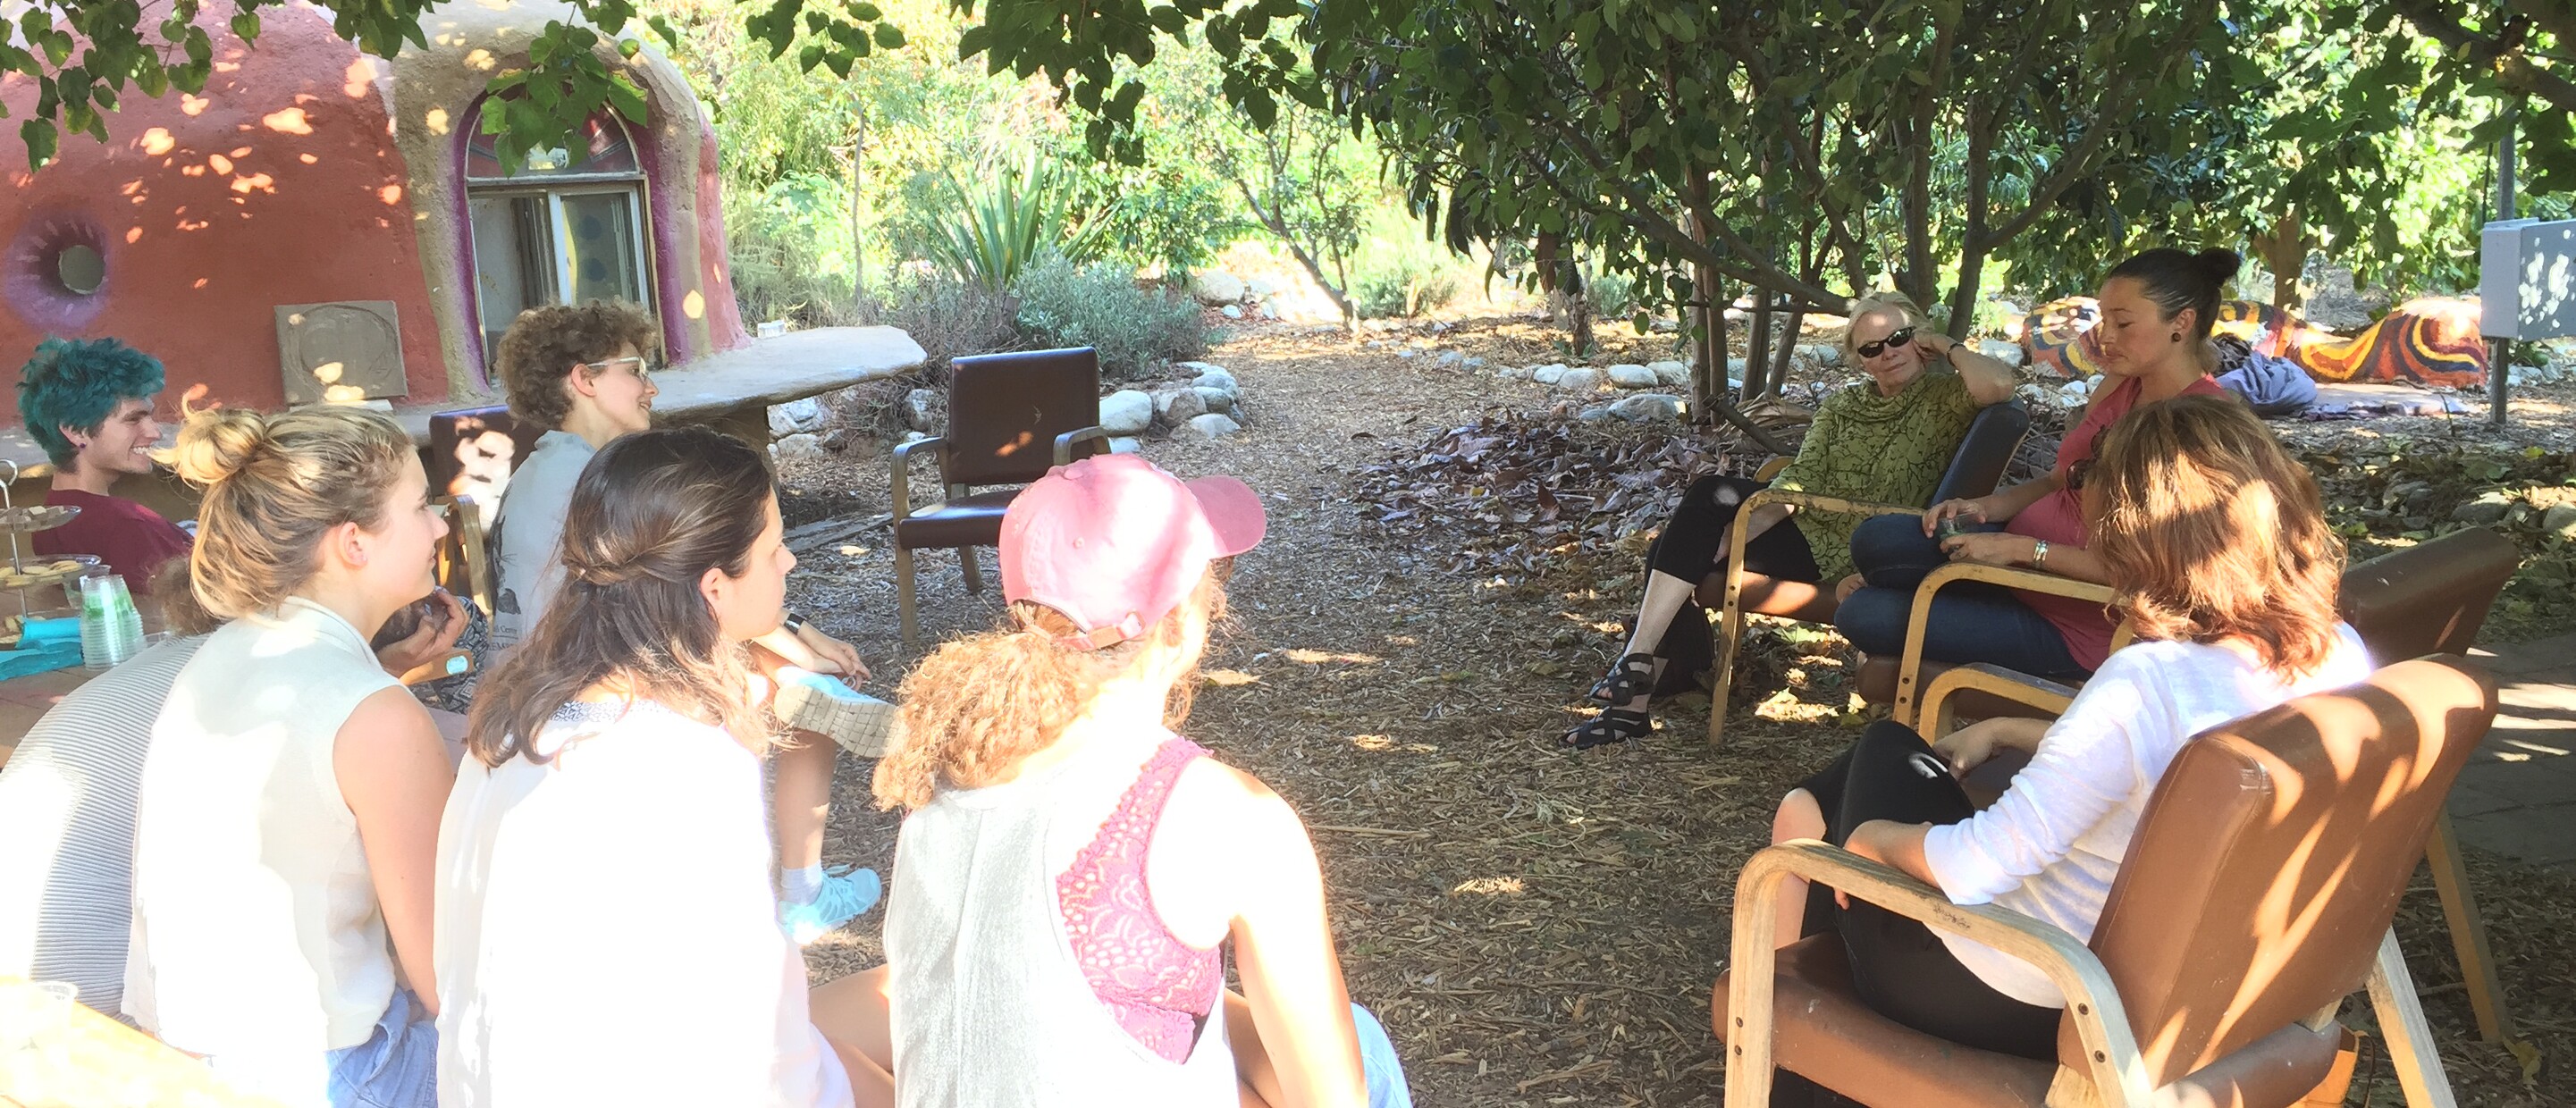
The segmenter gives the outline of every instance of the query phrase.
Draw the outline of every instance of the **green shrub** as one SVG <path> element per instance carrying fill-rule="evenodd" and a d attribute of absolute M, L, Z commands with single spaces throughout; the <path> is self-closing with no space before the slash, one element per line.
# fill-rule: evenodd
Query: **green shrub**
<path fill-rule="evenodd" d="M 865 302 L 858 314 L 863 322 L 893 326 L 903 330 L 922 346 L 926 354 L 924 378 L 931 385 L 944 381 L 948 361 L 954 357 L 1020 348 L 1017 300 L 1006 294 L 992 292 L 979 284 L 944 273 L 912 274 L 899 279 L 881 298 Z"/>
<path fill-rule="evenodd" d="M 1143 375 L 1159 363 L 1201 357 L 1207 350 L 1207 337 L 1196 302 L 1167 290 L 1139 288 L 1131 271 L 1107 262 L 1080 266 L 1059 256 L 1048 256 L 1026 270 L 1013 289 L 1018 301 L 1017 321 L 1021 339 L 1031 346 L 1054 347 L 1090 346 L 1096 350 L 1104 377 L 1129 380 Z"/>
<path fill-rule="evenodd" d="M 1348 295 L 1363 319 L 1418 315 L 1442 307 L 1473 285 L 1477 264 L 1438 243 L 1424 240 L 1420 226 L 1400 205 L 1382 203 L 1368 218 L 1366 232 L 1352 256 Z"/>
<path fill-rule="evenodd" d="M 747 325 L 774 319 L 790 320 L 800 327 L 836 326 L 852 322 L 855 316 L 847 189 L 839 181 L 810 174 L 796 174 L 772 184 L 764 193 L 725 193 L 730 262 L 737 300 Z"/>

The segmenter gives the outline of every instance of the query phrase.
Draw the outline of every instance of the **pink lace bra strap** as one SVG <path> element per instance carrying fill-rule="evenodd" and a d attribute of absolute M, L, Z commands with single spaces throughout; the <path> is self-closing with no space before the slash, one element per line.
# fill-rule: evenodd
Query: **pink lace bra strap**
<path fill-rule="evenodd" d="M 1080 851 L 1059 882 L 1060 891 L 1078 875 L 1103 875 L 1102 870 L 1124 870 L 1116 876 L 1142 882 L 1147 851 L 1177 778 L 1193 760 L 1208 755 L 1206 749 L 1176 734 L 1167 740 L 1150 757 L 1093 839 Z"/>

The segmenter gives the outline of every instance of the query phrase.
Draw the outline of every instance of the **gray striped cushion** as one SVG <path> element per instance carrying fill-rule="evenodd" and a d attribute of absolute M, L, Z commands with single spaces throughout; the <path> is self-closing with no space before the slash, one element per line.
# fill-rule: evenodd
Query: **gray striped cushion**
<path fill-rule="evenodd" d="M 0 884 L 0 974 L 76 983 L 81 1003 L 113 1016 L 119 1011 L 128 943 L 131 870 L 138 787 L 151 729 L 183 666 L 206 640 L 200 635 L 160 643 L 67 695 L 35 724 L 0 770 Z"/>

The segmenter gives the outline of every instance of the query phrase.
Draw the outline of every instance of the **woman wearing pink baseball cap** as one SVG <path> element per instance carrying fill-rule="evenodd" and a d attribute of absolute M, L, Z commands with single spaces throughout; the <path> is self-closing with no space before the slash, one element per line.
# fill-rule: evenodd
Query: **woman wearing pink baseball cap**
<path fill-rule="evenodd" d="M 883 1041 L 902 1105 L 1409 1106 L 1391 1045 L 1373 1017 L 1349 1002 L 1327 922 L 1320 867 L 1299 816 L 1275 792 L 1168 729 L 1184 719 L 1211 625 L 1223 617 L 1230 559 L 1257 544 L 1266 525 L 1259 499 L 1239 480 L 1216 476 L 1185 483 L 1133 456 L 1100 456 L 1060 468 L 1019 495 L 1003 521 L 999 555 L 1009 615 L 1005 628 L 945 643 L 904 681 L 901 735 L 875 772 L 878 803 L 906 809 L 885 928 L 888 1037 Z M 1224 989 L 1223 948 L 1232 938 L 1243 994 Z"/>

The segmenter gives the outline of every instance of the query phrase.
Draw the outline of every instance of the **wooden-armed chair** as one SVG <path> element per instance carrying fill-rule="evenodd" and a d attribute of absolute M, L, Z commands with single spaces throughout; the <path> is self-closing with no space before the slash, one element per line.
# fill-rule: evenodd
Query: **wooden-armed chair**
<path fill-rule="evenodd" d="M 2468 528 L 2349 567 L 2338 585 L 2338 608 L 2376 661 L 2439 653 L 2467 656 L 2496 598 L 2519 566 L 2520 553 L 2511 540 L 2490 529 Z M 2426 852 L 2482 1039 L 2499 1042 L 2514 1035 L 2484 928 L 2446 810 L 2437 814 Z M 2007 715 L 2052 718 L 2062 713 L 2077 691 L 2073 687 L 1984 663 L 1944 668 L 1927 683 L 1918 717 L 1923 736 L 1934 742 L 1956 729 L 1958 719 Z M 1966 782 L 1971 796 L 1985 802 L 2000 792 L 2027 755 L 2011 752 L 1980 767 Z M 2115 637 L 2115 646 L 2129 637 L 2125 622 Z"/>
<path fill-rule="evenodd" d="M 2366 987 L 2408 1102 L 2416 1108 L 2449 1108 L 2452 1095 L 2389 924 L 2447 793 L 2496 712 L 2495 683 L 2481 668 L 2440 655 L 2385 668 L 2361 686 L 2308 696 L 2203 733 L 2181 749 L 2148 803 L 2089 944 L 2005 908 L 1961 905 L 1908 876 L 1811 839 L 1767 848 L 1747 863 L 1734 902 L 1732 965 L 1714 989 L 1712 1028 L 1726 1045 L 1726 1103 L 1742 1108 L 1767 1105 L 1775 1064 L 1868 1104 L 1921 1106 L 2226 1104 L 2286 1108 L 2326 1079 L 2337 1054 L 2336 1014 L 2347 995 Z M 1817 882 L 2032 963 L 2068 998 L 2055 1062 L 1990 1053 L 1926 1036 L 1876 1013 L 1853 993 L 1839 938 L 1826 932 L 1774 950 L 1778 899 L 1789 876 Z"/>
<path fill-rule="evenodd" d="M 890 491 L 901 640 L 908 650 L 918 637 L 914 549 L 959 549 L 963 579 L 969 592 L 979 592 L 983 584 L 973 548 L 998 545 L 1002 516 L 1022 486 L 1040 479 L 1053 467 L 1106 449 L 1107 432 L 1097 426 L 1099 398 L 1098 362 L 1094 349 L 1083 348 L 959 357 L 952 361 L 945 434 L 900 445 L 894 452 Z M 909 467 L 913 455 L 927 452 L 937 460 L 943 500 L 917 510 L 910 504 Z M 1013 486 L 976 492 L 976 486 Z"/>
<path fill-rule="evenodd" d="M 1765 488 L 1748 497 L 1734 517 L 1723 572 L 1703 581 L 1693 600 L 1721 614 L 1711 671 L 1710 744 L 1720 744 L 1747 612 L 1806 622 L 1831 623 L 1835 609 L 1834 582 L 1809 583 L 1778 580 L 1743 569 L 1749 522 L 1758 508 L 1781 503 L 1805 512 L 1858 515 L 1919 514 L 1925 506 L 1875 504 L 1796 491 Z M 1982 496 L 1993 491 L 2028 432 L 2030 415 L 2016 400 L 1983 408 L 1973 419 L 1930 502 Z M 1776 459 L 1757 474 L 1765 482 L 1777 474 L 1787 460 Z"/>

